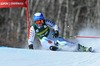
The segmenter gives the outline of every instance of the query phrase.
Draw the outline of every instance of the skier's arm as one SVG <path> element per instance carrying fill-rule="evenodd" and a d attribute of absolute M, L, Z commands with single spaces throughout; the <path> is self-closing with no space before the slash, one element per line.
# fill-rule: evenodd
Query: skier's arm
<path fill-rule="evenodd" d="M 59 31 L 58 26 L 53 22 L 49 20 L 45 20 L 46 24 L 52 28 L 53 29 Z"/>
<path fill-rule="evenodd" d="M 59 35 L 59 27 L 53 22 L 49 20 L 45 20 L 46 24 L 51 27 L 54 31 L 53 37 L 58 37 Z"/>
<path fill-rule="evenodd" d="M 35 36 L 35 31 L 33 25 L 30 29 L 30 32 L 28 42 L 29 49 L 33 49 L 33 45 Z"/>

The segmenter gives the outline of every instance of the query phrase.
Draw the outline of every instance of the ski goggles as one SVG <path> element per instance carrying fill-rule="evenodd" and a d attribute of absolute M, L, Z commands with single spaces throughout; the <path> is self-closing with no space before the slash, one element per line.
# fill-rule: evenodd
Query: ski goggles
<path fill-rule="evenodd" d="M 41 24 L 45 21 L 43 20 L 38 20 L 34 23 L 39 24 Z"/>

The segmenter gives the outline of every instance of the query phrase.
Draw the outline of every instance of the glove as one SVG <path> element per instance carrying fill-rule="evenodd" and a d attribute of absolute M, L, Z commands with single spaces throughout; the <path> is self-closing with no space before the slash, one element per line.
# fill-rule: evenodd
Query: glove
<path fill-rule="evenodd" d="M 55 38 L 59 36 L 59 31 L 57 30 L 55 30 L 53 36 Z"/>
<path fill-rule="evenodd" d="M 27 47 L 29 47 L 29 49 L 34 49 L 33 46 L 33 44 L 31 44 Z"/>
<path fill-rule="evenodd" d="M 54 46 L 50 46 L 49 49 L 53 51 L 59 50 L 58 49 L 58 47 Z"/>

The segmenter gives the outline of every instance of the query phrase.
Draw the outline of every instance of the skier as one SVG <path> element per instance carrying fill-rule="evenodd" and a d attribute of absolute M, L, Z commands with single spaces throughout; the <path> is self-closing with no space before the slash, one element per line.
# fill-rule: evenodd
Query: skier
<path fill-rule="evenodd" d="M 43 48 L 53 50 L 53 51 L 60 50 L 63 48 L 61 47 L 67 46 L 68 49 L 68 47 L 70 48 L 74 48 L 75 49 L 71 50 L 66 49 L 69 51 L 90 51 L 91 48 L 85 47 L 77 43 L 71 42 L 62 38 L 63 37 L 59 37 L 59 29 L 57 25 L 53 22 L 47 19 L 45 19 L 43 14 L 39 12 L 37 13 L 35 13 L 33 17 L 34 24 L 32 25 L 30 29 L 30 33 L 28 41 L 28 45 L 29 49 L 34 49 L 33 45 L 34 41 L 34 37 L 37 36 L 40 41 L 41 44 Z"/>

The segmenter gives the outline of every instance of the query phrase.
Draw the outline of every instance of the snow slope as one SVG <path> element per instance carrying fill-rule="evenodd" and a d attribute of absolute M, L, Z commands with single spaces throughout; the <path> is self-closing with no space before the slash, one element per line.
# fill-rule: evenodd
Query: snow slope
<path fill-rule="evenodd" d="M 0 66 L 96 66 L 96 65 L 98 66 L 100 63 L 100 53 L 96 53 L 84 52 L 73 52 L 57 51 L 41 50 L 34 50 L 24 49 L 12 48 L 4 47 L 0 47 Z"/>

